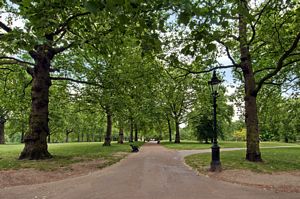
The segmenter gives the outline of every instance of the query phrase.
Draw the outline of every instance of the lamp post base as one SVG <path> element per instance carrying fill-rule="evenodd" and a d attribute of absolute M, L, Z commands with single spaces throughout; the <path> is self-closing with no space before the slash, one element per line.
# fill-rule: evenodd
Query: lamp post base
<path fill-rule="evenodd" d="M 211 162 L 210 168 L 209 171 L 214 172 L 221 172 L 222 171 L 221 162 Z"/>
<path fill-rule="evenodd" d="M 210 167 L 210 171 L 213 172 L 218 172 L 222 171 L 222 169 L 220 159 L 220 148 L 217 144 L 213 144 L 212 149 L 212 159 Z"/>

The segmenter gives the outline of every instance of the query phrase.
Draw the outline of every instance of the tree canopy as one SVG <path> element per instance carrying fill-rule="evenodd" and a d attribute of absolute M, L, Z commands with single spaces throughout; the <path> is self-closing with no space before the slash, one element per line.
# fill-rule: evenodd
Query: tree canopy
<path fill-rule="evenodd" d="M 167 138 L 171 141 L 174 129 L 175 135 L 175 143 L 180 143 L 182 126 L 186 126 L 183 132 L 187 132 L 192 136 L 207 141 L 211 138 L 212 104 L 208 83 L 212 70 L 231 72 L 235 81 L 240 83 L 235 92 L 229 97 L 224 83 L 219 92 L 218 105 L 219 136 L 224 139 L 234 137 L 234 130 L 241 132 L 246 129 L 247 150 L 246 159 L 250 161 L 262 161 L 258 140 L 276 140 L 295 141 L 299 136 L 299 98 L 300 26 L 300 8 L 296 0 L 286 1 L 267 0 L 263 1 L 242 0 L 202 1 L 157 1 L 145 2 L 140 0 L 80 1 L 33 1 L 1 0 L 0 5 L 0 129 L 0 143 L 4 143 L 6 139 L 13 142 L 20 141 L 26 143 L 19 159 L 41 159 L 52 158 L 47 148 L 47 142 L 92 141 L 104 141 L 104 146 L 109 146 L 112 140 L 118 140 L 122 144 L 124 139 L 131 141 L 148 137 Z M 230 99 L 244 103 L 241 118 L 245 120 L 243 127 L 232 130 L 234 110 Z M 223 57 L 227 57 L 228 63 L 222 63 L 218 60 Z M 220 79 L 223 73 L 219 72 Z"/>

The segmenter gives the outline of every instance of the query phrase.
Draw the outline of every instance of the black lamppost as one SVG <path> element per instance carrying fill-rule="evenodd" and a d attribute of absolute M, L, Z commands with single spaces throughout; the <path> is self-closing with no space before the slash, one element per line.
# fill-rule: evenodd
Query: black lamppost
<path fill-rule="evenodd" d="M 216 100 L 218 96 L 218 92 L 219 86 L 221 82 L 217 77 L 216 75 L 216 71 L 214 69 L 212 79 L 208 82 L 211 87 L 212 94 L 213 100 L 213 130 L 212 149 L 212 159 L 211 164 L 210 171 L 221 171 L 220 152 L 220 147 L 218 146 L 217 135 L 217 126 L 216 109 L 217 107 Z"/>

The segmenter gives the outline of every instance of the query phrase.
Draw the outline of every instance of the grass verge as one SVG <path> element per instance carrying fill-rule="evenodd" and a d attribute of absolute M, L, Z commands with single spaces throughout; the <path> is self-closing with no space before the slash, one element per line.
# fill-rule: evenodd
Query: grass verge
<path fill-rule="evenodd" d="M 17 159 L 24 146 L 23 144 L 11 144 L 0 145 L 0 170 L 16 169 L 27 168 L 33 168 L 41 170 L 53 170 L 57 169 L 61 167 L 65 167 L 73 163 L 88 161 L 99 159 L 103 160 L 106 163 L 101 166 L 101 168 L 115 163 L 119 161 L 123 158 L 130 152 L 131 152 L 131 148 L 128 143 L 120 144 L 114 143 L 109 147 L 103 147 L 102 144 L 104 143 L 94 142 L 92 143 L 70 143 L 48 144 L 49 152 L 53 155 L 53 159 L 43 160 L 23 160 L 21 161 Z M 140 145 L 143 143 L 137 143 Z"/>
<path fill-rule="evenodd" d="M 183 150 L 192 150 L 203 149 L 207 149 L 211 148 L 211 144 L 206 144 L 200 143 L 196 141 L 183 141 L 179 144 L 172 143 L 165 141 L 164 141 L 160 143 L 162 144 L 162 145 L 170 149 Z M 245 148 L 246 146 L 246 142 L 234 142 L 221 141 L 219 144 L 221 148 Z M 260 145 L 262 147 L 268 147 L 287 146 L 300 146 L 299 144 L 290 143 L 276 142 L 261 142 Z"/>
<path fill-rule="evenodd" d="M 287 171 L 291 171 L 300 170 L 300 147 L 295 147 L 291 148 L 261 149 L 262 157 L 264 161 L 260 163 L 256 163 L 250 162 L 245 160 L 245 150 L 233 151 L 221 152 L 221 161 L 223 170 L 240 169 L 245 169 L 250 170 L 256 172 L 270 173 L 274 172 Z M 209 167 L 211 159 L 211 153 L 206 153 L 204 154 L 198 154 L 192 155 L 185 157 L 186 163 L 193 168 L 198 170 L 200 172 L 206 172 Z"/>

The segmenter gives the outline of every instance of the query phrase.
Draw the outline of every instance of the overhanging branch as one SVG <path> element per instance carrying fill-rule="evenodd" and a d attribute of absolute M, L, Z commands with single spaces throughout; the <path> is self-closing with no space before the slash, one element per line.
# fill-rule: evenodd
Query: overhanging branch
<path fill-rule="evenodd" d="M 76 14 L 70 17 L 65 21 L 61 24 L 59 26 L 56 30 L 55 32 L 47 34 L 46 37 L 47 38 L 52 38 L 56 35 L 58 35 L 65 30 L 69 23 L 74 19 L 78 17 L 84 16 L 90 14 L 90 12 L 86 12 L 82 13 Z"/>
<path fill-rule="evenodd" d="M 4 56 L 0 56 L 0 60 L 5 60 L 2 62 L 0 62 L 0 65 L 7 64 L 15 64 L 28 65 L 35 66 L 35 64 L 30 62 L 25 61 L 12 57 Z"/>
<path fill-rule="evenodd" d="M 260 80 L 255 90 L 254 89 L 254 94 L 257 94 L 261 88 L 264 83 L 265 82 L 277 74 L 282 68 L 286 66 L 284 63 L 284 62 L 292 53 L 297 47 L 300 39 L 300 32 L 299 32 L 293 42 L 289 49 L 282 55 L 277 63 L 277 65 L 275 69 L 271 72 L 269 73 Z"/>
<path fill-rule="evenodd" d="M 96 86 L 103 88 L 103 86 L 94 82 L 90 82 L 82 80 L 77 80 L 72 78 L 64 77 L 50 77 L 51 80 L 60 80 L 69 81 L 82 84 L 86 84 Z"/>
<path fill-rule="evenodd" d="M 0 28 L 7 32 L 11 32 L 12 30 L 12 29 L 0 21 Z"/>
<path fill-rule="evenodd" d="M 216 41 L 225 47 L 226 52 L 227 56 L 233 64 L 235 67 L 240 67 L 240 65 L 236 63 L 234 59 L 233 58 L 230 53 L 229 48 L 225 43 L 220 40 L 216 40 Z"/>
<path fill-rule="evenodd" d="M 218 66 L 208 69 L 200 71 L 194 71 L 186 68 L 180 67 L 175 67 L 177 68 L 185 71 L 191 74 L 197 74 L 208 73 L 218 69 L 222 69 L 233 68 L 237 68 L 237 66 L 235 65 L 227 65 L 225 66 Z"/>

